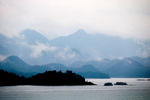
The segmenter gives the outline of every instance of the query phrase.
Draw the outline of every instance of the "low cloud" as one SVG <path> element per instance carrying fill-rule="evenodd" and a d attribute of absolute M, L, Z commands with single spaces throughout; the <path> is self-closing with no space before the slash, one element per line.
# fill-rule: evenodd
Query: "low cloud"
<path fill-rule="evenodd" d="M 2 61 L 8 57 L 9 56 L 3 55 L 0 54 L 0 61 Z"/>
<path fill-rule="evenodd" d="M 72 49 L 68 47 L 64 48 L 61 48 L 53 46 L 46 45 L 42 43 L 37 42 L 36 45 L 31 45 L 24 42 L 20 44 L 23 44 L 21 45 L 28 47 L 31 51 L 31 52 L 30 56 L 34 58 L 38 58 L 41 57 L 43 52 L 51 52 L 54 54 L 52 55 L 48 55 L 51 56 L 54 58 L 56 58 L 60 60 L 65 60 L 63 61 L 67 60 L 76 59 L 78 54 L 75 53 L 77 52 L 72 51 Z"/>
<path fill-rule="evenodd" d="M 150 8 L 149 3 L 150 5 L 150 0 L 43 0 L 1 0 L 0 3 L 0 33 L 10 36 L 18 35 L 19 32 L 27 28 L 31 28 L 36 30 L 51 39 L 59 36 L 71 34 L 80 28 L 92 33 L 94 32 L 99 33 L 101 33 L 111 35 L 116 35 L 124 38 L 145 39 L 150 39 Z"/>
<path fill-rule="evenodd" d="M 62 59 L 63 60 L 70 60 L 76 58 L 76 53 L 71 50 L 71 49 L 67 47 L 63 49 L 58 51 L 58 52 L 55 57 L 58 58 Z"/>
<path fill-rule="evenodd" d="M 36 45 L 30 45 L 26 43 L 21 43 L 25 46 L 26 46 L 31 49 L 32 52 L 31 52 L 30 56 L 34 58 L 38 58 L 38 57 L 42 56 L 42 52 L 45 52 L 43 51 L 48 52 L 50 52 L 48 51 L 52 52 L 57 50 L 57 48 L 53 46 L 49 46 L 42 43 L 37 42 Z"/>

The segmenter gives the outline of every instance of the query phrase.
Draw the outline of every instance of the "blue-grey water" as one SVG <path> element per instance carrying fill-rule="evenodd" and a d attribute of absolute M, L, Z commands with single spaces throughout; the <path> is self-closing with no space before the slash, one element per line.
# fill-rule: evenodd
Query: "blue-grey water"
<path fill-rule="evenodd" d="M 88 79 L 86 80 L 91 81 L 97 84 L 96 86 L 6 86 L 0 87 L 0 100 L 150 100 L 150 81 L 137 81 L 137 79 L 119 78 L 115 78 L 111 79 Z M 106 82 L 110 82 L 114 83 L 118 81 L 128 82 L 127 83 L 129 84 L 126 86 L 104 86 L 102 85 Z"/>

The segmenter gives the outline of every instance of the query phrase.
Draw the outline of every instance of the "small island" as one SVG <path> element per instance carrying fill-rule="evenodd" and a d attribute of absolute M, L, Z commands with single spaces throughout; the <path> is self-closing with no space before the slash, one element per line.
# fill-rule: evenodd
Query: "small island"
<path fill-rule="evenodd" d="M 129 85 L 125 82 L 117 82 L 115 83 L 113 84 L 115 85 Z M 106 82 L 108 83 L 104 83 L 104 86 L 112 86 L 114 85 L 110 82 Z"/>
<path fill-rule="evenodd" d="M 89 82 L 85 81 L 85 78 L 79 75 L 74 73 L 71 71 L 67 71 L 64 73 L 60 71 L 58 71 L 58 72 L 54 70 L 55 71 L 47 71 L 43 73 L 40 73 L 31 77 L 25 78 L 26 77 L 21 77 L 15 74 L 6 72 L 7 71 L 0 70 L 0 86 L 4 86 L 19 85 L 41 85 L 52 86 L 69 85 L 96 85 L 91 82 Z"/>
<path fill-rule="evenodd" d="M 125 82 L 117 82 L 113 85 L 129 85 Z"/>
<path fill-rule="evenodd" d="M 114 85 L 110 82 L 106 83 L 105 82 L 104 86 L 112 86 Z"/>

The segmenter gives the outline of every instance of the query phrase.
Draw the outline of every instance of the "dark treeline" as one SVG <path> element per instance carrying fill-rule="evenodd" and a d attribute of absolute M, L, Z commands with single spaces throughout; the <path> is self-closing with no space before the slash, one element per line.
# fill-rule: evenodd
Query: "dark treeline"
<path fill-rule="evenodd" d="M 40 73 L 31 77 L 27 78 L 23 77 L 21 77 L 12 73 L 9 73 L 5 71 L 1 70 L 0 71 L 0 84 L 1 86 L 18 85 L 52 85 L 50 86 L 55 85 L 94 85 L 94 84 L 90 82 L 86 82 L 85 80 L 86 79 L 81 76 L 77 74 L 73 73 L 71 72 L 73 71 L 67 71 L 64 73 L 60 71 L 58 71 L 58 72 L 54 70 L 55 71 L 47 71 L 44 73 Z"/>

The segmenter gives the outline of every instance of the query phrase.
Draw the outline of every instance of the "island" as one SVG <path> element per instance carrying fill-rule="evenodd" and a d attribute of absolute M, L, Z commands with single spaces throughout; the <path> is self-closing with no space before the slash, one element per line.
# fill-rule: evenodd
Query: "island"
<path fill-rule="evenodd" d="M 114 85 L 110 82 L 106 83 L 105 82 L 104 86 L 112 86 Z"/>
<path fill-rule="evenodd" d="M 54 70 L 55 71 L 45 71 L 47 72 L 37 74 L 33 76 L 27 78 L 22 76 L 19 76 L 15 74 L 6 72 L 7 71 L 0 70 L 0 86 L 4 86 L 19 85 L 41 85 L 52 86 L 69 85 L 95 85 L 94 83 L 85 81 L 85 78 L 79 75 L 72 72 L 73 71 L 68 71 L 64 72 L 58 71 L 58 72 Z"/>
<path fill-rule="evenodd" d="M 117 82 L 113 85 L 129 85 L 125 82 Z"/>

